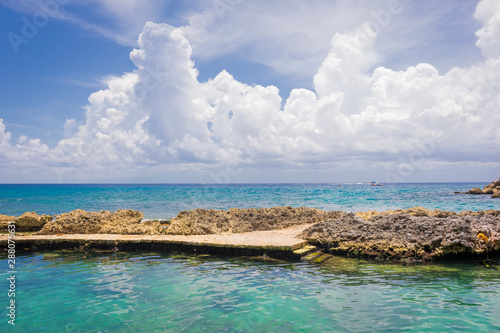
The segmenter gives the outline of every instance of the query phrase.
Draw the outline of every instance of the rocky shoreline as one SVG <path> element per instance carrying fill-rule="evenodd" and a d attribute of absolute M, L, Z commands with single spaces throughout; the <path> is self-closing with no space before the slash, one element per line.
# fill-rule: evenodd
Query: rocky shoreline
<path fill-rule="evenodd" d="M 484 195 L 491 195 L 492 198 L 500 198 L 500 178 L 499 178 L 487 185 L 482 189 L 478 188 L 474 188 L 466 192 L 461 193 L 463 194 Z"/>
<path fill-rule="evenodd" d="M 468 256 L 500 253 L 500 210 L 451 212 L 417 207 L 379 212 L 375 211 L 351 213 L 339 211 L 329 212 L 309 208 L 275 207 L 273 208 L 250 209 L 210 210 L 198 209 L 180 212 L 176 217 L 169 221 L 143 221 L 143 213 L 132 210 L 127 210 L 92 212 L 77 210 L 52 217 L 33 213 L 25 213 L 18 217 L 0 215 L 0 227 L 5 233 L 8 221 L 15 221 L 17 232 L 30 231 L 37 235 L 103 234 L 138 235 L 225 235 L 270 230 L 280 230 L 301 225 L 312 225 L 297 235 L 309 243 L 321 248 L 323 252 L 358 257 L 389 260 L 428 261 L 453 256 Z"/>
<path fill-rule="evenodd" d="M 349 213 L 336 220 L 330 220 L 318 223 L 305 230 L 300 236 L 309 242 L 322 248 L 325 252 L 333 254 L 345 254 L 352 256 L 379 259 L 419 261 L 428 261 L 444 257 L 497 252 L 500 248 L 500 211 L 493 211 L 472 215 L 457 215 L 445 217 L 425 216 L 419 216 L 398 213 L 394 214 L 378 214 L 366 220 L 357 214 Z M 486 239 L 477 236 L 484 235 Z"/>

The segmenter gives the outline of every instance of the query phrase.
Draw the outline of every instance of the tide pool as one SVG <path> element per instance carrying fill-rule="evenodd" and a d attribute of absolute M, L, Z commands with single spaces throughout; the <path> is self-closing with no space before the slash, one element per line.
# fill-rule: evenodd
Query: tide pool
<path fill-rule="evenodd" d="M 271 260 L 264 258 L 234 258 L 180 254 L 136 253 L 90 254 L 54 252 L 18 256 L 18 276 L 16 297 L 17 315 L 15 331 L 22 332 L 261 332 L 500 332 L 500 271 L 498 267 L 486 268 L 473 262 L 452 262 L 410 266 L 335 257 L 320 266 L 308 263 Z M 13 331 L 3 315 L 2 331 Z M 8 302 L 6 293 L 2 293 L 1 304 Z M 6 274 L 2 271 L 0 281 L 6 281 Z"/>

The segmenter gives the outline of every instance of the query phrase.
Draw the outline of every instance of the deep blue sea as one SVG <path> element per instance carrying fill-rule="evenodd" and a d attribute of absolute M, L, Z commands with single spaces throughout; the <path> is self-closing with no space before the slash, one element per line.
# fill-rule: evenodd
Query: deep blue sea
<path fill-rule="evenodd" d="M 488 183 L 411 183 L 407 184 L 387 184 L 375 187 L 368 184 L 203 184 L 158 184 L 68 185 L 0 185 L 0 214 L 19 215 L 27 211 L 34 211 L 40 214 L 58 214 L 76 209 L 92 211 L 126 209 L 138 210 L 144 213 L 146 219 L 172 218 L 181 211 L 197 208 L 216 209 L 273 207 L 278 206 L 308 207 L 329 210 L 355 211 L 382 210 L 421 206 L 431 209 L 436 208 L 455 211 L 470 210 L 500 209 L 500 199 L 492 199 L 488 196 L 460 195 L 454 194 L 455 191 L 466 191 L 474 187 L 482 187 Z"/>
<path fill-rule="evenodd" d="M 320 265 L 297 261 L 282 261 L 259 257 L 232 257 L 201 255 L 172 252 L 87 253 L 55 252 L 17 253 L 15 278 L 16 326 L 8 325 L 9 287 L 8 263 L 5 252 L 0 257 L 0 332 L 474 332 L 500 332 L 500 267 L 479 265 L 476 259 L 412 265 L 334 257 Z M 130 208 L 144 212 L 146 218 L 171 218 L 182 210 L 197 208 L 227 209 L 233 207 L 307 206 L 330 210 L 358 211 L 381 210 L 419 206 L 457 211 L 464 210 L 500 209 L 500 199 L 492 199 L 488 196 L 458 195 L 453 191 L 465 191 L 473 187 L 483 187 L 485 183 L 447 183 L 443 184 L 388 184 L 378 187 L 361 184 L 342 184 L 132 185 L 0 185 L 0 214 L 19 215 L 26 211 L 49 214 L 67 212 L 78 208 L 97 211 Z"/>

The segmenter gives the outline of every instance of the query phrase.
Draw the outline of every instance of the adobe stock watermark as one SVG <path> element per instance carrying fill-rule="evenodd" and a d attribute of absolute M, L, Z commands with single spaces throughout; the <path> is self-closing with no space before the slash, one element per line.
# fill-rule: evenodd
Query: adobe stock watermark
<path fill-rule="evenodd" d="M 343 54 L 347 58 L 353 55 L 361 53 L 376 37 L 379 33 L 391 25 L 394 17 L 402 12 L 403 8 L 400 0 L 389 0 L 385 9 L 370 12 L 372 19 L 364 24 L 355 31 L 357 37 L 351 43 L 344 43 L 341 45 Z"/>
<path fill-rule="evenodd" d="M 7 309 L 8 324 L 15 326 L 16 324 L 16 283 L 17 277 L 16 254 L 16 228 L 15 221 L 8 221 L 8 260 L 7 279 L 9 286 L 7 293 L 9 300 L 8 304 Z"/>
<path fill-rule="evenodd" d="M 214 9 L 218 16 L 220 20 L 224 19 L 226 14 L 233 11 L 233 10 L 243 2 L 243 0 L 214 0 L 212 4 Z"/>
<path fill-rule="evenodd" d="M 295 32 L 287 37 L 285 41 L 285 53 L 287 57 L 295 61 L 300 61 L 308 59 L 314 54 L 313 40 L 307 33 L 301 32 Z"/>
<path fill-rule="evenodd" d="M 140 107 L 140 103 L 144 101 L 150 93 L 159 87 L 165 80 L 167 73 L 164 68 L 163 68 L 158 65 L 154 69 L 148 66 L 143 69 L 140 82 L 131 87 L 131 102 L 123 105 L 117 106 L 120 110 L 129 114 L 135 109 Z M 65 180 L 64 175 L 88 162 L 89 157 L 94 156 L 100 151 L 102 150 L 101 145 L 98 140 L 90 139 L 84 139 L 77 142 L 72 153 L 68 156 L 63 156 L 62 162 L 56 163 L 52 166 L 52 170 L 55 174 L 59 182 L 63 182 Z"/>
<path fill-rule="evenodd" d="M 386 172 L 384 176 L 385 178 L 385 182 L 391 183 L 404 182 L 413 175 L 415 171 L 423 166 L 426 162 L 426 160 L 434 154 L 438 146 L 442 145 L 446 140 L 446 136 L 442 133 L 435 133 L 432 137 L 417 143 L 413 149 L 405 156 L 400 156 L 399 164 L 396 170 Z"/>
<path fill-rule="evenodd" d="M 240 153 L 241 158 L 224 162 L 219 170 L 209 172 L 210 179 L 217 184 L 228 184 L 232 182 L 234 178 L 240 175 L 244 164 L 250 164 L 244 161 L 247 160 L 251 160 L 259 154 L 259 148 L 247 141 L 247 142 L 240 143 L 235 145 L 235 150 Z M 281 113 L 276 117 L 272 118 L 269 124 L 269 127 L 275 134 L 288 125 L 283 117 Z M 245 129 L 241 131 L 247 134 L 251 131 L 247 129 L 247 125 L 245 122 Z M 232 111 L 229 113 L 233 114 Z"/>
<path fill-rule="evenodd" d="M 38 0 L 34 2 L 39 8 L 31 17 L 23 16 L 21 20 L 23 24 L 20 30 L 20 33 L 10 32 L 6 35 L 15 54 L 19 53 L 21 44 L 27 44 L 38 35 L 39 29 L 42 28 L 48 24 L 50 18 L 56 16 L 60 10 L 60 6 L 67 4 L 70 0 Z"/>
<path fill-rule="evenodd" d="M 469 112 L 477 111 L 482 101 L 486 100 L 491 95 L 495 94 L 495 90 L 491 80 L 488 80 L 485 76 L 480 74 L 476 74 L 472 79 L 471 83 L 475 89 L 471 91 L 471 95 L 466 96 L 462 101 L 462 105 L 465 110 Z"/>
<path fill-rule="evenodd" d="M 238 161 L 228 161 L 222 164 L 221 169 L 215 172 L 216 171 L 209 172 L 209 175 L 212 181 L 217 184 L 231 184 L 233 177 L 236 177 L 241 174 L 242 170 L 242 163 Z"/>

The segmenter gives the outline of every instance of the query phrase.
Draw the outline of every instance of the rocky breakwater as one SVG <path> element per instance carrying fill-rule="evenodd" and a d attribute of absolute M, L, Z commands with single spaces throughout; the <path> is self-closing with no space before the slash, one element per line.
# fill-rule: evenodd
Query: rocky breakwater
<path fill-rule="evenodd" d="M 451 212 L 447 214 L 440 213 L 438 217 L 427 214 L 426 216 L 400 212 L 390 213 L 369 214 L 364 218 L 352 213 L 347 214 L 338 218 L 318 223 L 307 229 L 301 234 L 301 238 L 321 247 L 328 253 L 368 258 L 413 261 L 430 261 L 434 259 L 455 256 L 459 256 L 483 253 L 487 251 L 492 252 L 500 250 L 500 211 L 492 211 L 475 212 L 468 215 L 464 213 L 458 214 Z M 421 213 L 426 209 L 414 210 Z"/>
<path fill-rule="evenodd" d="M 44 225 L 53 219 L 52 216 L 46 215 L 39 215 L 34 212 L 25 212 L 19 217 L 3 215 L 0 214 L 0 232 L 7 232 L 9 221 L 14 221 L 15 226 L 17 232 L 25 232 L 38 231 L 43 228 Z"/>
<path fill-rule="evenodd" d="M 488 185 L 486 185 L 483 189 L 477 188 L 472 189 L 464 193 L 464 194 L 485 195 L 491 195 L 492 198 L 500 198 L 500 178 L 499 178 L 494 181 Z"/>
<path fill-rule="evenodd" d="M 42 235 L 59 234 L 127 234 L 150 235 L 157 235 L 163 231 L 161 224 L 157 221 L 146 221 L 142 222 L 143 218 L 143 213 L 136 211 L 127 209 L 114 212 L 105 211 L 97 212 L 89 212 L 80 209 L 57 215 L 55 220 L 45 224 L 38 234 Z"/>
<path fill-rule="evenodd" d="M 179 235 L 201 235 L 231 233 L 241 233 L 255 231 L 282 229 L 297 225 L 306 224 L 310 224 L 340 217 L 346 213 L 339 211 L 329 212 L 311 208 L 302 207 L 298 208 L 288 207 L 274 207 L 272 208 L 257 208 L 241 209 L 233 208 L 228 210 L 202 209 L 197 209 L 186 211 L 182 211 L 174 218 L 170 222 L 170 226 L 164 231 L 168 234 Z"/>
<path fill-rule="evenodd" d="M 346 213 L 340 211 L 330 212 L 310 208 L 274 207 L 272 208 L 259 208 L 220 210 L 195 209 L 187 211 L 181 211 L 177 216 L 167 223 L 163 223 L 159 221 L 143 221 L 143 213 L 127 209 L 114 212 L 105 211 L 97 212 L 89 212 L 79 209 L 66 213 L 55 215 L 55 220 L 51 216 L 26 213 L 18 218 L 11 216 L 0 215 L 0 225 L 6 232 L 8 221 L 14 220 L 22 227 L 22 231 L 38 231 L 38 235 L 69 234 L 115 234 L 158 235 L 162 234 L 179 235 L 202 235 L 232 233 L 239 233 L 279 229 L 284 229 L 295 225 L 310 224 L 338 217 Z"/>

